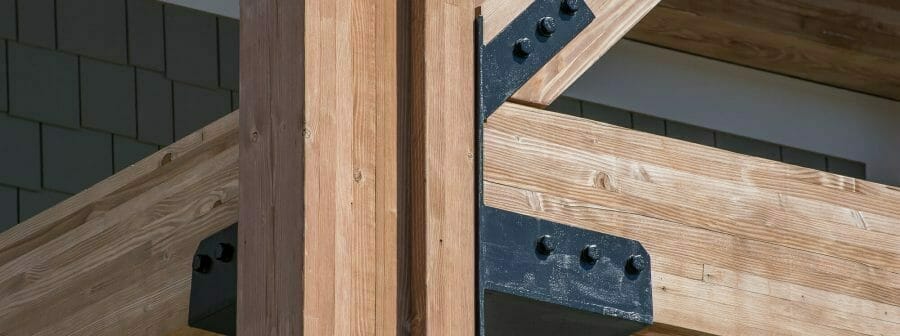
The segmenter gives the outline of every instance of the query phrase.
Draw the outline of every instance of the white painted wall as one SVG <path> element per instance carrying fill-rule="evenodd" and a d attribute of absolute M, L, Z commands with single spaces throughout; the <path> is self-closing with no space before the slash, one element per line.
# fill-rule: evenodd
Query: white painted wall
<path fill-rule="evenodd" d="M 739 66 L 626 40 L 619 43 L 566 92 L 567 96 L 668 119 L 866 163 L 868 179 L 900 186 L 900 102 L 889 100 Z"/>

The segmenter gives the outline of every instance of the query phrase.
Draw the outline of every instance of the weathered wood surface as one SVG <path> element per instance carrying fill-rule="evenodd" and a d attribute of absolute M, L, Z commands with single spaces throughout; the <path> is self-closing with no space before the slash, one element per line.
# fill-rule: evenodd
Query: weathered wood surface
<path fill-rule="evenodd" d="M 684 334 L 676 330 L 722 334 L 900 335 L 900 203 L 900 189 L 767 160 L 745 156 L 672 139 L 507 103 L 487 121 L 485 128 L 485 196 L 487 205 L 642 241 L 652 256 L 655 320 L 660 324 L 644 334 Z"/>
<path fill-rule="evenodd" d="M 582 6 L 589 6 L 597 18 L 554 57 L 542 67 L 540 71 L 512 96 L 512 100 L 530 105 L 547 106 L 558 97 L 617 42 L 643 17 L 657 4 L 660 0 L 584 0 Z M 534 1 L 532 0 L 476 0 L 475 5 L 480 7 L 484 20 L 485 44 L 491 40 L 517 16 Z"/>
<path fill-rule="evenodd" d="M 237 113 L 232 113 L 52 208 L 0 234 L 0 335 L 164 335 L 175 332 L 183 332 L 187 322 L 192 256 L 201 239 L 236 222 L 238 209 L 238 178 Z"/>
<path fill-rule="evenodd" d="M 220 334 L 218 334 L 199 329 L 188 327 L 183 327 L 171 333 L 167 334 L 167 336 L 215 336 Z"/>
<path fill-rule="evenodd" d="M 664 0 L 626 36 L 631 39 L 716 59 L 893 99 L 900 99 L 900 6 L 898 1 L 864 0 L 762 0 L 756 1 L 734 0 Z"/>
<path fill-rule="evenodd" d="M 303 257 L 307 242 L 304 238 L 305 220 L 304 165 L 306 157 L 303 134 L 305 118 L 305 79 L 306 1 L 281 2 L 273 0 L 240 1 L 241 10 L 240 67 L 241 81 L 240 100 L 244 112 L 240 116 L 240 191 L 240 223 L 238 231 L 237 333 L 243 335 L 275 335 L 300 336 L 305 333 L 304 310 L 309 304 L 304 297 L 306 285 L 319 290 L 326 296 L 334 292 L 305 282 L 304 271 L 310 261 Z M 314 313 L 327 314 L 335 312 L 324 305 Z M 321 325 L 334 325 L 324 320 Z M 332 241 L 329 236 L 321 240 Z M 314 277 L 308 281 L 316 282 Z"/>
<path fill-rule="evenodd" d="M 657 324 L 643 335 L 679 335 L 761 333 L 836 335 L 894 335 L 900 328 L 900 275 L 896 274 L 900 189 L 731 153 L 570 117 L 508 104 L 490 118 L 486 130 L 486 194 L 488 205 L 640 240 L 652 254 Z M 192 252 L 201 239 L 237 220 L 237 116 L 232 114 L 76 196 L 0 235 L 0 333 L 10 335 L 160 335 L 185 331 Z"/>
<path fill-rule="evenodd" d="M 474 94 L 474 8 L 471 0 L 424 0 L 411 2 L 410 56 L 409 156 L 409 187 L 410 262 L 411 309 L 410 326 L 413 335 L 473 335 L 475 331 L 475 267 Z"/>
<path fill-rule="evenodd" d="M 395 335 L 405 328 L 407 313 L 402 279 L 398 270 L 404 250 L 398 246 L 400 230 L 398 173 L 405 164 L 399 162 L 401 95 L 408 89 L 399 84 L 399 70 L 408 64 L 398 55 L 408 44 L 397 36 L 410 28 L 400 14 L 408 10 L 403 3 L 391 0 L 283 1 L 242 1 L 241 89 L 241 211 L 238 327 L 241 335 Z"/>

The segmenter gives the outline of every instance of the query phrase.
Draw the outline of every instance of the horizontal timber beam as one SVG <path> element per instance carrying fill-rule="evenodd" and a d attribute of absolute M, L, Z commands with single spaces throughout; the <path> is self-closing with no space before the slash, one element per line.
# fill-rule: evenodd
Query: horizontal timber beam
<path fill-rule="evenodd" d="M 900 214 L 896 208 L 900 189 L 737 154 L 508 103 L 489 119 L 485 131 L 485 192 L 488 205 L 641 241 L 653 257 L 656 324 L 643 334 L 685 335 L 775 332 L 818 335 L 893 334 L 900 326 L 900 300 L 897 279 Z M 0 331 L 10 334 L 52 335 L 75 330 L 94 335 L 121 335 L 137 330 L 160 335 L 186 332 L 191 257 L 199 240 L 237 221 L 237 117 L 235 113 L 168 147 L 116 175 L 0 235 L 0 322 Z"/>
<path fill-rule="evenodd" d="M 650 330 L 679 330 L 715 334 L 754 334 L 871 335 L 893 334 L 900 330 L 900 217 L 900 189 L 716 149 L 515 104 L 507 103 L 489 118 L 484 129 L 484 188 L 486 205 L 639 241 L 651 254 L 653 269 L 654 321 L 659 324 Z M 685 334 L 667 331 L 660 334 Z"/>

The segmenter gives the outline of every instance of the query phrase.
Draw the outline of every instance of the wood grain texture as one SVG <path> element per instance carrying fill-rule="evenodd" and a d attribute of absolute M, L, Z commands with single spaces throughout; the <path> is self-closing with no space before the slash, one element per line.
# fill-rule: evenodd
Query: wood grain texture
<path fill-rule="evenodd" d="M 399 272 L 400 193 L 398 187 L 400 98 L 399 69 L 406 65 L 399 55 L 402 48 L 399 36 L 403 4 L 397 1 L 342 0 L 319 2 L 242 1 L 242 40 L 252 43 L 242 43 L 242 78 L 241 169 L 242 223 L 248 223 L 240 233 L 242 248 L 240 277 L 239 332 L 252 335 L 395 335 L 403 328 L 404 310 Z"/>
<path fill-rule="evenodd" d="M 425 0 L 411 2 L 411 44 L 410 167 L 409 188 L 410 192 L 411 266 L 412 314 L 410 323 L 412 335 L 473 335 L 475 331 L 475 282 L 474 115 L 474 63 L 473 28 L 474 8 L 471 0 Z"/>
<path fill-rule="evenodd" d="M 513 95 L 511 99 L 528 105 L 547 106 L 554 100 L 618 41 L 646 14 L 656 5 L 659 0 L 620 0 L 616 1 L 600 0 L 584 0 L 594 13 L 597 18 L 561 51 L 541 68 L 538 73 Z M 481 12 L 484 17 L 485 41 L 489 41 L 533 1 L 527 0 L 484 0 L 481 4 Z"/>
<path fill-rule="evenodd" d="M 167 336 L 215 336 L 219 334 L 206 331 L 201 329 L 197 329 L 189 327 L 184 327 L 171 333 L 167 334 Z"/>
<path fill-rule="evenodd" d="M 304 271 L 308 262 L 304 255 L 305 244 L 304 189 L 305 150 L 303 143 L 305 100 L 305 33 L 307 24 L 305 1 L 281 2 L 274 0 L 242 0 L 241 5 L 240 58 L 240 101 L 244 109 L 240 116 L 240 223 L 238 231 L 237 333 L 244 335 L 304 335 L 303 312 L 309 303 L 304 298 Z"/>
<path fill-rule="evenodd" d="M 644 334 L 680 335 L 693 333 L 726 334 L 888 335 L 900 333 L 900 237 L 895 226 L 900 215 L 900 189 L 743 155 L 508 103 L 490 117 L 485 127 L 485 196 L 487 205 L 641 241 L 652 256 L 655 321 L 663 325 L 652 328 Z M 868 218 L 880 218 L 879 226 L 868 225 Z"/>
<path fill-rule="evenodd" d="M 238 206 L 237 165 L 237 115 L 234 113 L 198 131 L 25 222 L 21 223 L 0 235 L 0 335 L 164 335 L 186 328 L 193 252 L 202 239 L 236 222 Z"/>
<path fill-rule="evenodd" d="M 835 0 L 822 1 L 810 0 L 788 0 L 784 1 L 764 0 L 751 1 L 733 0 L 664 0 L 626 36 L 630 39 L 742 65 L 897 100 L 900 96 L 900 22 L 900 10 L 896 2 L 885 1 Z"/>

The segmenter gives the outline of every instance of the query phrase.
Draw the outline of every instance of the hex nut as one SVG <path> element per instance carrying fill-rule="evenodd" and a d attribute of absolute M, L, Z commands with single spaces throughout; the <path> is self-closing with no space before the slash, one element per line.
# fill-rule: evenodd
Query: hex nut
<path fill-rule="evenodd" d="M 591 244 L 584 247 L 582 251 L 582 260 L 587 262 L 594 263 L 598 261 L 602 257 L 600 249 L 597 245 Z"/>
<path fill-rule="evenodd" d="M 208 273 L 210 269 L 212 263 L 212 259 L 207 255 L 203 254 L 199 254 L 194 256 L 192 264 L 192 267 L 195 272 L 202 273 Z"/>
<path fill-rule="evenodd" d="M 515 54 L 521 57 L 526 57 L 532 53 L 534 49 L 533 43 L 530 39 L 526 38 L 521 38 L 516 42 L 515 47 Z"/>
<path fill-rule="evenodd" d="M 538 30 L 541 35 L 549 37 L 556 31 L 557 27 L 555 19 L 551 17 L 545 17 L 539 20 L 538 26 Z"/>
<path fill-rule="evenodd" d="M 556 244 L 555 240 L 552 236 L 548 235 L 544 235 L 538 238 L 537 247 L 538 251 L 543 254 L 548 255 L 553 252 L 556 248 Z"/>
<path fill-rule="evenodd" d="M 216 247 L 214 254 L 215 259 L 224 262 L 229 262 L 233 260 L 234 256 L 234 248 L 232 245 L 225 243 L 219 243 Z"/>

